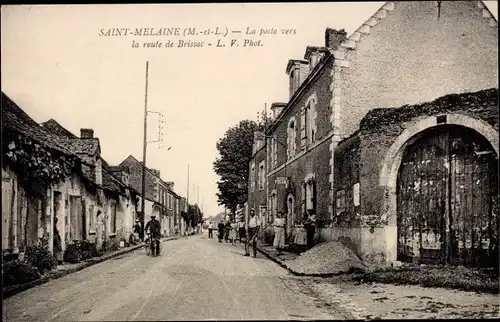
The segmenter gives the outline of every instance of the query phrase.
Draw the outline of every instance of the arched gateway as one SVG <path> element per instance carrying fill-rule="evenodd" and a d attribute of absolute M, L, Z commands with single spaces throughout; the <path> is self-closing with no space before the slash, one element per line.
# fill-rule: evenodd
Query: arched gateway
<path fill-rule="evenodd" d="M 441 126 L 422 132 L 414 143 L 407 148 L 403 156 L 397 179 L 397 219 L 398 241 L 398 260 L 408 261 L 418 257 L 422 261 L 450 263 L 477 264 L 481 262 L 487 265 L 494 254 L 498 254 L 498 166 L 495 152 L 487 140 L 473 130 L 459 126 Z"/>
<path fill-rule="evenodd" d="M 431 118 L 420 121 L 409 128 L 398 138 L 387 155 L 385 168 L 382 172 L 382 182 L 386 187 L 385 208 L 387 212 L 389 225 L 396 226 L 393 235 L 388 237 L 398 242 L 387 244 L 394 248 L 387 250 L 392 256 L 391 260 L 445 263 L 488 266 L 498 265 L 498 244 L 499 230 L 498 207 L 498 148 L 492 144 L 498 143 L 498 133 L 485 123 L 474 119 L 470 120 L 462 115 L 453 122 L 438 124 Z M 452 114 L 447 120 L 454 119 Z"/>

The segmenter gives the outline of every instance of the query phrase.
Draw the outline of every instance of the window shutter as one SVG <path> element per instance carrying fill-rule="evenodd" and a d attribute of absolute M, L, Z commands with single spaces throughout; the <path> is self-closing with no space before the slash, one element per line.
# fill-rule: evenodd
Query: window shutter
<path fill-rule="evenodd" d="M 274 166 L 276 169 L 278 161 L 277 159 L 278 155 L 277 146 L 277 140 L 275 137 L 273 140 L 273 154 L 274 152 L 273 158 Z"/>
<path fill-rule="evenodd" d="M 301 150 L 305 149 L 306 145 L 306 141 L 307 137 L 306 132 L 306 108 L 302 108 L 300 113 L 301 113 L 300 117 L 301 135 Z"/>
<path fill-rule="evenodd" d="M 304 215 L 306 208 L 306 184 L 304 183 L 302 184 L 301 195 L 301 204 L 302 212 Z"/>
<path fill-rule="evenodd" d="M 313 211 L 315 215 L 316 213 L 317 205 L 317 201 L 316 194 L 317 196 L 316 182 L 317 181 L 313 180 L 312 185 L 312 190 L 313 188 L 312 195 L 312 199 Z"/>
<path fill-rule="evenodd" d="M 266 146 L 267 151 L 267 155 L 268 169 L 272 169 L 272 151 L 271 140 L 269 139 L 267 139 L 267 148 Z"/>
<path fill-rule="evenodd" d="M 292 145 L 290 144 L 291 140 L 290 140 L 292 132 L 290 128 L 288 127 L 286 130 L 286 156 L 287 160 L 291 158 L 292 156 Z"/>

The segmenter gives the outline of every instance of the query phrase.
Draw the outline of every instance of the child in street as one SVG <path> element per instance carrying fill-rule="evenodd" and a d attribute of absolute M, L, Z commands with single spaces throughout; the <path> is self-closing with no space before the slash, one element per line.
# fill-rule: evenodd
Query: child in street
<path fill-rule="evenodd" d="M 233 246 L 236 244 L 237 237 L 238 231 L 238 223 L 235 221 L 231 223 L 230 233 L 229 237 Z"/>

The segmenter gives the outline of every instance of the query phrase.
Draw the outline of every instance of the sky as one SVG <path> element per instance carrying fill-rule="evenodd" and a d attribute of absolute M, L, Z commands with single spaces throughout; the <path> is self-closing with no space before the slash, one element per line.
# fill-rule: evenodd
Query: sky
<path fill-rule="evenodd" d="M 92 128 L 101 145 L 102 156 L 110 165 L 117 165 L 131 154 L 142 161 L 146 71 L 146 61 L 149 61 L 147 107 L 149 111 L 162 113 L 162 120 L 157 113 L 148 113 L 148 141 L 163 140 L 148 144 L 146 164 L 161 171 L 162 180 L 175 182 L 174 191 L 185 197 L 189 194 L 189 203 L 198 203 L 207 217 L 216 215 L 221 209 L 216 198 L 218 177 L 213 170 L 213 163 L 218 155 L 216 144 L 228 128 L 245 119 L 257 120 L 257 114 L 272 102 L 288 102 L 288 77 L 284 71 L 289 59 L 303 59 L 306 46 L 323 46 L 325 28 L 345 29 L 349 36 L 382 6 L 384 2 L 200 4 L 56 5 L 35 6 L 23 5 L 1 6 L 1 38 L 2 90 L 36 121 L 40 123 L 52 118 L 78 136 L 81 128 Z M 133 35 L 136 28 L 179 28 L 180 35 L 158 36 Z M 127 36 L 102 36 L 111 28 L 127 28 Z M 180 39 L 204 43 L 204 47 L 177 47 Z M 187 28 L 213 32 L 209 35 L 183 36 Z M 497 1 L 485 1 L 486 5 L 497 19 Z M 244 39 L 261 40 L 261 46 L 243 47 Z M 144 42 L 150 44 L 162 42 L 162 47 L 142 47 Z M 217 27 L 228 34 L 224 37 L 214 34 Z M 164 47 L 168 39 L 174 43 L 174 47 Z M 246 35 L 247 28 L 255 31 L 257 35 Z M 288 34 L 281 34 L 282 29 L 295 29 Z M 216 47 L 219 38 L 227 47 Z M 271 33 L 258 36 L 262 28 Z M 232 34 L 231 30 L 241 30 L 241 34 Z M 238 41 L 231 47 L 231 38 Z M 134 42 L 139 44 L 139 48 L 132 47 Z"/>

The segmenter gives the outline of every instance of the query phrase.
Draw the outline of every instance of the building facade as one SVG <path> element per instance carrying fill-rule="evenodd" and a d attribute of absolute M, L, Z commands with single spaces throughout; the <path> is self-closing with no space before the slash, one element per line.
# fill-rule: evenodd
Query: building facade
<path fill-rule="evenodd" d="M 416 1 L 412 2 L 388 2 L 347 38 L 345 32 L 327 29 L 325 36 L 325 47 L 307 47 L 304 60 L 291 60 L 286 68 L 290 79 L 290 100 L 284 107 L 276 106 L 273 124 L 266 131 L 268 206 L 271 217 L 278 211 L 286 212 L 291 235 L 300 233 L 300 220 L 305 210 L 314 212 L 318 219 L 317 239 L 329 240 L 345 237 L 353 240 L 365 262 L 378 263 L 413 258 L 446 257 L 447 262 L 456 247 L 449 241 L 436 250 L 437 242 L 406 241 L 412 234 L 402 232 L 412 225 L 397 226 L 397 221 L 414 206 L 404 203 L 398 206 L 397 177 L 402 163 L 415 182 L 422 182 L 424 174 L 410 167 L 416 160 L 405 159 L 405 151 L 417 136 L 435 126 L 434 132 L 450 137 L 466 151 L 468 146 L 483 146 L 485 153 L 498 156 L 496 152 L 483 143 L 458 139 L 456 127 L 442 127 L 437 125 L 452 124 L 474 130 L 493 147 L 498 139 L 498 126 L 486 120 L 494 114 L 488 107 L 495 103 L 490 92 L 498 87 L 497 58 L 498 37 L 497 22 L 481 1 L 457 1 L 451 2 Z M 447 209 L 450 213 L 439 218 L 449 220 L 459 212 L 463 218 L 472 218 L 473 208 L 462 206 L 458 211 Z M 448 194 L 427 196 L 449 205 L 452 195 Z M 414 152 L 426 161 L 432 147 Z M 432 146 L 431 141 L 439 139 L 429 134 L 428 141 L 420 141 L 421 146 Z M 496 216 L 495 206 L 489 206 L 486 217 Z M 485 172 L 496 173 L 494 167 L 483 165 Z M 482 202 L 495 205 L 493 198 L 484 197 Z M 480 189 L 487 195 L 492 188 L 488 184 Z M 368 131 L 366 125 L 378 123 L 391 125 L 375 126 Z M 474 237 L 469 241 L 464 236 L 463 245 L 474 244 Z M 481 100 L 486 112 L 475 106 Z M 442 106 L 441 101 L 447 101 L 445 109 L 431 107 Z M 412 180 L 402 181 L 408 189 Z M 454 238 L 441 232 L 441 238 Z M 439 234 L 435 233 L 430 238 L 436 239 Z M 249 192 L 249 200 L 255 197 Z M 387 136 L 388 129 L 394 132 Z M 471 160 L 470 155 L 463 159 Z"/>

